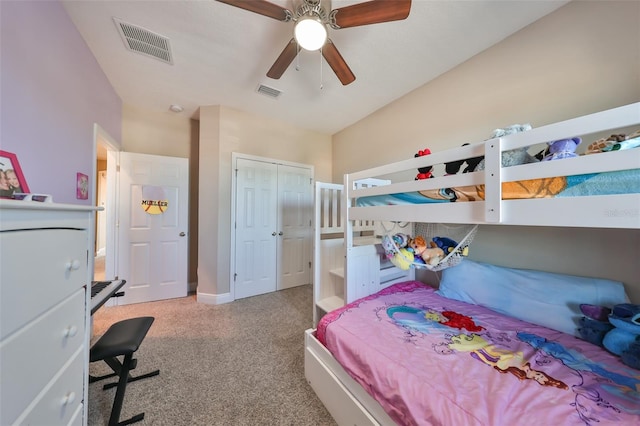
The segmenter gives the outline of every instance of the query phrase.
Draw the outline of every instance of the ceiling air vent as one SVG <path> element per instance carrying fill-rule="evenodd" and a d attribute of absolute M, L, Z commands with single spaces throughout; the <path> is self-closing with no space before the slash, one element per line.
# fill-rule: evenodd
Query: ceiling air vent
<path fill-rule="evenodd" d="M 152 57 L 172 65 L 173 61 L 169 40 L 168 38 L 141 27 L 123 21 L 115 17 L 113 19 L 124 42 L 127 49 Z"/>
<path fill-rule="evenodd" d="M 257 87 L 257 92 L 269 97 L 274 98 L 278 98 L 282 93 L 280 90 L 261 84 Z"/>

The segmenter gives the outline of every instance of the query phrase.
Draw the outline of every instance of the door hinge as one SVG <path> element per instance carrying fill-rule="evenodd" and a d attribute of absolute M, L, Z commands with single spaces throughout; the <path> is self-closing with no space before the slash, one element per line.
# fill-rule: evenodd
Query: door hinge
<path fill-rule="evenodd" d="M 234 281 L 235 283 L 238 274 L 236 273 L 234 273 Z"/>
<path fill-rule="evenodd" d="M 312 262 L 310 261 L 309 261 L 309 266 L 310 270 L 312 266 Z"/>

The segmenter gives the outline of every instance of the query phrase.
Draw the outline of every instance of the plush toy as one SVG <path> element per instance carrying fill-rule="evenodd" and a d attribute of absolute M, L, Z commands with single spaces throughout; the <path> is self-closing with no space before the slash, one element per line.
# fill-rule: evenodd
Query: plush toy
<path fill-rule="evenodd" d="M 430 243 L 430 247 L 424 249 L 420 255 L 423 261 L 427 264 L 433 266 L 437 265 L 444 259 L 445 255 L 444 251 L 441 249 L 432 241 Z"/>
<path fill-rule="evenodd" d="M 392 236 L 392 239 L 398 249 L 403 248 L 407 248 L 409 244 L 409 242 L 411 238 L 409 235 L 401 233 L 397 233 Z"/>
<path fill-rule="evenodd" d="M 406 270 L 410 269 L 414 261 L 414 254 L 406 248 L 401 248 L 390 260 L 394 266 L 398 267 L 399 269 Z"/>
<path fill-rule="evenodd" d="M 450 253 L 455 250 L 458 245 L 456 241 L 446 237 L 434 237 L 433 240 L 437 247 L 441 248 L 444 252 L 446 254 Z M 457 253 L 458 254 L 463 256 L 467 256 L 469 250 L 468 245 L 458 248 Z"/>
<path fill-rule="evenodd" d="M 421 236 L 417 236 L 409 241 L 409 250 L 413 252 L 414 256 L 414 263 L 425 264 L 421 256 L 424 251 L 427 247 L 425 239 Z"/>
<path fill-rule="evenodd" d="M 387 258 L 390 259 L 395 255 L 395 246 L 393 241 L 391 237 L 387 235 L 384 235 L 381 242 L 381 245 L 384 251 Z"/>
<path fill-rule="evenodd" d="M 624 134 L 613 134 L 608 137 L 599 139 L 591 143 L 587 148 L 585 154 L 591 154 L 603 152 L 610 149 L 614 144 L 625 140 L 628 137 Z"/>
<path fill-rule="evenodd" d="M 579 155 L 575 153 L 576 148 L 581 142 L 581 138 L 577 137 L 572 138 L 564 139 L 548 142 L 548 151 L 542 159 L 542 161 L 547 161 L 576 157 Z"/>
<path fill-rule="evenodd" d="M 484 158 L 484 156 L 479 156 L 462 160 L 445 163 L 445 171 L 446 175 L 453 175 L 457 174 L 464 163 L 468 163 L 462 173 L 474 172 L 477 166 Z M 466 143 L 461 146 L 466 146 L 470 144 Z"/>
<path fill-rule="evenodd" d="M 410 237 L 406 234 L 399 233 L 392 236 L 385 235 L 382 239 L 381 244 L 385 252 L 386 257 L 390 260 L 393 265 L 403 270 L 409 270 L 414 261 L 414 255 L 409 246 Z"/>
<path fill-rule="evenodd" d="M 604 347 L 611 352 L 621 357 L 623 363 L 632 367 L 640 370 L 640 305 L 627 303 L 615 305 L 609 317 L 609 321 L 614 327 L 604 336 L 603 343 Z"/>
<path fill-rule="evenodd" d="M 610 352 L 621 357 L 623 363 L 633 368 L 640 370 L 640 305 L 625 303 L 616 305 L 611 309 L 600 306 L 584 304 L 580 305 L 580 309 L 584 316 L 580 320 L 579 333 L 583 339 L 606 349 Z"/>
<path fill-rule="evenodd" d="M 416 175 L 415 180 L 420 180 L 424 179 L 433 178 L 433 176 L 431 172 L 432 168 L 432 166 L 427 166 L 425 167 L 421 167 L 417 169 L 419 173 Z M 431 152 L 427 147 L 426 149 L 418 151 L 419 152 L 414 155 L 414 158 L 425 156 L 431 154 Z"/>
<path fill-rule="evenodd" d="M 502 152 L 502 167 L 507 167 L 530 163 L 536 163 L 538 159 L 526 151 L 530 148 L 527 146 Z M 532 129 L 531 124 L 512 124 L 512 125 L 503 129 L 495 129 L 489 138 L 490 139 L 498 138 L 516 133 L 525 132 Z M 472 171 L 476 172 L 484 169 L 484 156 Z"/>

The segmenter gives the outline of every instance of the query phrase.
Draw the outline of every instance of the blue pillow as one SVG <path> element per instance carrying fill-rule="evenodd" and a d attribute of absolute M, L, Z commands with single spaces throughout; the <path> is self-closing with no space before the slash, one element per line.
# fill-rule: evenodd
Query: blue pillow
<path fill-rule="evenodd" d="M 465 259 L 456 266 L 443 270 L 441 282 L 437 293 L 445 297 L 487 307 L 493 310 L 528 322 L 540 325 L 572 335 L 577 336 L 578 322 L 582 314 L 578 306 L 583 303 L 611 307 L 616 304 L 629 302 L 621 282 L 604 279 L 574 276 L 531 270 L 507 268 Z"/>

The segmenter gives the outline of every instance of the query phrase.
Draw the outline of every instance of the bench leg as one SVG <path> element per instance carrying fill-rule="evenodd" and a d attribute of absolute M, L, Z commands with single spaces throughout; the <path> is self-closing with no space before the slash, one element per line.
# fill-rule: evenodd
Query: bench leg
<path fill-rule="evenodd" d="M 120 369 L 119 379 L 109 422 L 109 426 L 122 426 L 137 422 L 144 418 L 144 413 L 138 414 L 127 420 L 120 422 L 119 420 L 123 404 L 130 369 L 133 362 L 132 358 L 133 354 L 124 355 L 124 359 Z"/>
<path fill-rule="evenodd" d="M 111 358 L 105 358 L 104 362 L 115 372 L 101 376 L 89 376 L 89 383 L 93 383 L 104 379 L 118 376 L 121 374 L 122 364 L 116 357 Z M 153 371 L 142 375 L 134 376 L 128 373 L 128 383 L 159 375 L 159 370 L 155 370 Z M 106 390 L 117 386 L 119 382 L 113 382 L 104 385 L 102 390 Z M 130 365 L 129 371 L 135 369 L 137 365 L 137 359 L 132 359 Z"/>

